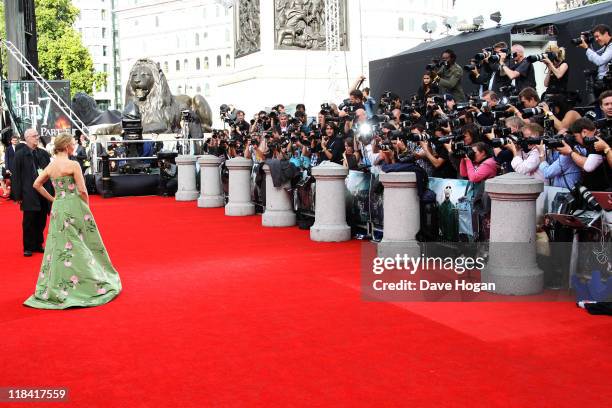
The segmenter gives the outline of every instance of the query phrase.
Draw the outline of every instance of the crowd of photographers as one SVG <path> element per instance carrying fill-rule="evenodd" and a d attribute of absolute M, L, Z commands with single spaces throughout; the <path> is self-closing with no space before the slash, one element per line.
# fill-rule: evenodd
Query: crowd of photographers
<path fill-rule="evenodd" d="M 599 98 L 590 106 L 579 106 L 578 94 L 567 89 L 569 69 L 563 48 L 551 43 L 542 54 L 526 56 L 523 46 L 515 44 L 510 48 L 501 42 L 479 52 L 463 68 L 457 64 L 455 52 L 447 50 L 425 67 L 422 84 L 415 95 L 406 101 L 393 92 L 384 92 L 377 103 L 369 94 L 369 88 L 359 89 L 365 78 L 361 76 L 350 90 L 349 98 L 340 104 L 324 103 L 314 119 L 309 120 L 304 105 L 297 105 L 294 115 L 290 116 L 282 105 L 275 106 L 270 112 L 262 111 L 248 122 L 243 111 L 231 112 L 225 104 L 220 110 L 230 129 L 215 132 L 203 149 L 209 153 L 228 157 L 243 156 L 258 162 L 271 158 L 287 160 L 304 171 L 327 160 L 355 169 L 379 172 L 384 165 L 397 164 L 419 165 L 430 177 L 465 178 L 475 183 L 512 171 L 535 177 L 546 184 L 570 189 L 579 184 L 593 191 L 610 190 L 610 166 L 612 162 L 612 84 L 610 27 L 598 24 L 592 31 L 583 33 L 573 44 L 587 49 L 585 57 L 597 65 L 589 88 Z M 540 96 L 535 89 L 534 63 L 546 64 L 545 92 Z M 479 88 L 478 92 L 467 96 L 460 85 L 464 72 Z"/>

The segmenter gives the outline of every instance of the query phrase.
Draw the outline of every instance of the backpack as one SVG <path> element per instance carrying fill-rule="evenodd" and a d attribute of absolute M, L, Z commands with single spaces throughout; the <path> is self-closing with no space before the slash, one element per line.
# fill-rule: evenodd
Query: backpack
<path fill-rule="evenodd" d="M 436 194 L 428 188 L 426 188 L 420 198 L 420 229 L 417 235 L 417 240 L 421 242 L 431 242 L 439 240 L 439 213 L 438 204 L 436 200 Z"/>

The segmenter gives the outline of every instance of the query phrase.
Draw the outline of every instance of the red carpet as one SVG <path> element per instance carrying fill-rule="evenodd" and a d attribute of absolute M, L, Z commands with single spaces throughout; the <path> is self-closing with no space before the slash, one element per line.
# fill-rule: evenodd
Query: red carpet
<path fill-rule="evenodd" d="M 544 407 L 609 406 L 612 395 L 610 350 L 612 346 L 612 318 L 590 316 L 570 303 L 378 303 L 362 301 L 359 290 L 359 242 L 324 244 L 310 242 L 308 232 L 294 228 L 272 229 L 261 227 L 260 216 L 241 218 L 224 217 L 222 209 L 197 209 L 195 204 L 155 197 L 103 199 L 92 197 L 92 209 L 112 259 L 122 278 L 124 292 L 112 302 L 97 308 L 50 311 L 30 309 L 21 304 L 33 291 L 42 255 L 23 259 L 21 249 L 20 214 L 14 203 L 1 202 L 0 260 L 2 283 L 0 287 L 0 387 L 68 387 L 70 394 L 69 402 L 52 404 L 0 403 L 0 406 L 147 407 L 305 406 L 310 407 L 457 407 Z"/>

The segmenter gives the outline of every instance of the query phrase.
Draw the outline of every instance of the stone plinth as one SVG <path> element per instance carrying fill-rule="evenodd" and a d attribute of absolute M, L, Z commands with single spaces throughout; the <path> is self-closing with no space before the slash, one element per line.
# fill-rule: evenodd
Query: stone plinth
<path fill-rule="evenodd" d="M 198 207 L 205 208 L 209 208 L 222 207 L 224 204 L 220 174 L 220 167 L 221 159 L 218 157 L 210 155 L 204 155 L 199 158 L 198 162 L 200 166 L 200 196 L 198 199 Z"/>
<path fill-rule="evenodd" d="M 350 228 L 346 222 L 345 191 L 345 179 L 348 174 L 348 170 L 342 166 L 332 162 L 327 161 L 312 169 L 312 174 L 315 178 L 316 182 L 315 203 L 315 221 L 313 225 L 310 229 L 310 237 L 312 241 L 333 242 L 337 242 L 351 240 Z"/>
<path fill-rule="evenodd" d="M 199 194 L 196 185 L 196 165 L 197 156 L 184 155 L 182 156 L 177 156 L 175 160 L 177 167 L 177 178 L 178 188 L 175 197 L 176 201 L 193 201 L 197 199 Z"/>
<path fill-rule="evenodd" d="M 225 163 L 229 171 L 229 193 L 228 202 L 225 207 L 225 215 L 230 216 L 246 216 L 255 214 L 255 205 L 251 202 L 250 181 L 250 177 L 252 166 L 252 160 L 241 157 L 236 157 L 229 160 Z"/>
<path fill-rule="evenodd" d="M 269 227 L 279 227 L 294 226 L 296 223 L 296 215 L 293 209 L 292 200 L 286 188 L 291 185 L 288 181 L 282 187 L 275 187 L 273 183 L 269 166 L 267 164 L 263 167 L 266 177 L 266 206 L 265 211 L 262 217 L 262 225 Z"/>
<path fill-rule="evenodd" d="M 485 182 L 485 189 L 491 200 L 491 216 L 489 256 L 488 264 L 483 272 L 483 282 L 495 283 L 495 293 L 510 295 L 527 295 L 539 293 L 543 288 L 543 271 L 538 268 L 536 261 L 536 231 L 535 218 L 537 197 L 543 190 L 543 182 L 531 177 L 515 173 L 508 174 L 490 179 Z"/>
<path fill-rule="evenodd" d="M 378 245 L 378 257 L 394 257 L 399 254 L 414 257 L 420 257 L 420 248 L 415 238 L 420 228 L 420 205 L 417 190 L 416 173 L 383 173 L 378 177 L 384 188 L 384 199 L 383 203 L 384 217 L 384 227 L 383 238 Z"/>

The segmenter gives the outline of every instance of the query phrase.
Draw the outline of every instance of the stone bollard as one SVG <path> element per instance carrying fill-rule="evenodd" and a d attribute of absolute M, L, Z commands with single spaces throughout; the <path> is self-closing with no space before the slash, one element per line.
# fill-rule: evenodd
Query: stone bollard
<path fill-rule="evenodd" d="M 193 201 L 197 199 L 199 194 L 196 187 L 196 169 L 195 165 L 196 161 L 196 156 L 186 155 L 181 156 L 177 156 L 175 160 L 177 167 L 177 175 L 178 189 L 175 196 L 176 201 Z"/>
<path fill-rule="evenodd" d="M 494 293 L 509 295 L 527 295 L 539 293 L 543 288 L 543 271 L 538 268 L 536 261 L 536 231 L 535 218 L 537 197 L 543 190 L 543 182 L 530 177 L 516 173 L 510 173 L 485 181 L 485 189 L 491 200 L 491 215 L 489 256 L 488 263 L 482 274 L 482 282 L 495 284 Z"/>
<path fill-rule="evenodd" d="M 287 182 L 281 187 L 275 187 L 272 180 L 270 168 L 266 163 L 263 168 L 266 176 L 265 186 L 266 184 L 266 206 L 265 211 L 262 217 L 262 225 L 269 227 L 279 227 L 294 226 L 296 223 L 296 215 L 293 209 L 292 201 L 290 195 L 285 189 L 291 184 Z"/>
<path fill-rule="evenodd" d="M 316 180 L 315 203 L 315 221 L 313 225 L 310 229 L 310 237 L 312 241 L 331 242 L 337 242 L 350 240 L 351 236 L 350 227 L 346 224 L 345 183 L 345 179 L 349 170 L 336 163 L 325 161 L 320 165 L 313 168 L 312 173 Z"/>
<path fill-rule="evenodd" d="M 252 161 L 243 157 L 236 157 L 229 160 L 225 163 L 229 171 L 229 199 L 225 209 L 225 215 L 230 216 L 243 216 L 255 214 L 255 207 L 251 200 L 250 178 L 252 166 Z"/>
<path fill-rule="evenodd" d="M 198 162 L 200 166 L 200 185 L 201 193 L 198 199 L 198 207 L 205 208 L 209 208 L 222 207 L 224 204 L 224 199 L 222 193 L 222 188 L 220 174 L 220 167 L 221 159 L 218 157 L 210 155 L 204 155 L 199 158 Z"/>
<path fill-rule="evenodd" d="M 384 221 L 383 238 L 377 246 L 378 257 L 393 257 L 406 254 L 411 257 L 420 257 L 420 248 L 415 237 L 420 227 L 420 205 L 416 187 L 416 173 L 383 173 L 378 177 L 384 188 Z"/>

